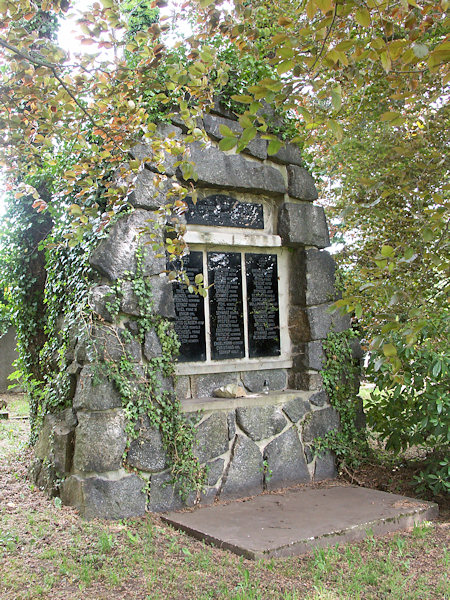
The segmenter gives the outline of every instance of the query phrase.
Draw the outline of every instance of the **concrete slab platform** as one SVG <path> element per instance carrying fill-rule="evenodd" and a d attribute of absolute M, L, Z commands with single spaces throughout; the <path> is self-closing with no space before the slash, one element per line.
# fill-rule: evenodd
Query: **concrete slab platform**
<path fill-rule="evenodd" d="M 365 538 L 369 532 L 377 535 L 408 529 L 423 521 L 435 518 L 438 514 L 438 504 L 412 499 L 402 496 L 360 487 L 332 485 L 327 486 L 298 488 L 270 494 L 265 494 L 249 499 L 194 510 L 190 512 L 172 512 L 161 516 L 164 521 L 196 538 L 250 559 L 293 556 L 309 552 L 316 547 L 331 546 Z"/>

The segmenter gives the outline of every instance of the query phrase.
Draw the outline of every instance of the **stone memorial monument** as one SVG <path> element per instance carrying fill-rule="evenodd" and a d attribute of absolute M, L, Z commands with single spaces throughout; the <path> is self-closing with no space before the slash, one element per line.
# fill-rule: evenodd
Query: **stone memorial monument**
<path fill-rule="evenodd" d="M 207 292 L 206 297 L 189 291 L 186 285 L 168 280 L 166 258 L 149 244 L 142 243 L 141 229 L 155 221 L 155 212 L 165 203 L 165 194 L 156 186 L 151 163 L 139 174 L 130 201 L 134 210 L 119 218 L 89 258 L 96 275 L 90 293 L 93 322 L 91 333 L 100 351 L 93 357 L 82 338 L 74 331 L 69 368 L 73 381 L 73 407 L 45 418 L 37 447 L 33 475 L 40 486 L 51 480 L 48 464 L 62 481 L 58 489 L 64 503 L 75 506 L 84 517 L 124 518 L 150 511 L 167 511 L 196 503 L 207 504 L 335 476 L 334 458 L 330 453 L 317 457 L 313 451 L 314 439 L 339 426 L 338 415 L 330 405 L 320 375 L 324 355 L 321 343 L 331 329 L 338 332 L 350 327 L 348 318 L 328 310 L 336 297 L 333 259 L 325 249 L 330 244 L 324 209 L 314 203 L 318 196 L 312 177 L 304 167 L 299 149 L 290 144 L 269 158 L 265 139 L 255 138 L 241 155 L 218 150 L 221 123 L 237 131 L 239 124 L 217 106 L 213 112 L 204 115 L 203 125 L 211 140 L 209 147 L 193 142 L 189 149 L 198 174 L 196 203 L 186 197 L 185 224 L 189 252 L 183 259 L 185 273 L 192 282 L 201 273 Z M 196 438 L 193 451 L 200 464 L 208 467 L 202 494 L 182 496 L 172 481 L 171 468 L 160 430 L 143 422 L 130 442 L 126 414 L 120 392 L 113 380 L 94 374 L 97 363 L 107 358 L 118 363 L 125 357 L 138 370 L 158 363 L 165 341 L 150 328 L 140 340 L 131 336 L 145 312 L 172 321 L 180 346 L 173 378 L 156 373 L 161 389 L 176 395 L 185 414 L 195 422 Z M 143 309 L 132 283 L 139 272 L 152 287 L 153 302 Z M 164 167 L 167 178 L 183 179 L 173 157 L 167 153 Z M 160 135 L 183 139 L 183 128 L 173 125 L 159 127 Z M 142 144 L 132 151 L 140 159 L 151 152 Z M 225 389 L 244 392 L 233 397 L 216 397 Z"/>

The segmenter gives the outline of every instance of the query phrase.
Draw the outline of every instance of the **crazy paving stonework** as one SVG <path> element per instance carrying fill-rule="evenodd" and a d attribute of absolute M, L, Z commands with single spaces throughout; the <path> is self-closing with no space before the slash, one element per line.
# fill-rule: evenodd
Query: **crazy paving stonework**
<path fill-rule="evenodd" d="M 289 367 L 273 368 L 266 359 L 260 369 L 241 369 L 239 359 L 231 372 L 184 372 L 173 381 L 160 376 L 160 388 L 175 391 L 196 424 L 197 442 L 194 451 L 200 463 L 208 465 L 207 481 L 200 502 L 208 505 L 215 500 L 242 497 L 287 486 L 336 476 L 332 455 L 314 456 L 314 440 L 339 426 L 339 419 L 323 390 L 320 373 L 324 358 L 322 342 L 330 330 L 341 331 L 349 327 L 349 319 L 328 311 L 336 297 L 333 259 L 324 249 L 330 242 L 323 208 L 313 203 L 318 197 L 312 177 L 304 167 L 298 148 L 288 145 L 272 157 L 267 157 L 267 142 L 257 137 L 240 156 L 221 152 L 216 145 L 222 123 L 239 132 L 239 124 L 217 106 L 213 113 L 205 115 L 203 125 L 213 144 L 208 148 L 192 143 L 190 152 L 198 171 L 197 189 L 210 192 L 264 201 L 270 236 L 277 236 L 288 250 L 286 335 L 289 340 Z M 166 263 L 139 234 L 140 229 L 155 222 L 157 209 L 165 203 L 165 194 L 172 180 L 181 179 L 174 156 L 166 153 L 163 184 L 156 188 L 150 150 L 142 144 L 133 149 L 134 156 L 149 161 L 138 177 L 129 201 L 135 209 L 117 221 L 89 258 L 98 276 L 92 287 L 89 300 L 95 326 L 90 333 L 94 344 L 89 345 L 74 331 L 67 367 L 73 381 L 73 407 L 45 417 L 31 474 L 40 487 L 52 488 L 56 474 L 62 481 L 58 490 L 64 503 L 77 507 L 83 517 L 123 518 L 151 511 L 167 511 L 195 503 L 193 493 L 184 502 L 171 480 L 170 465 L 159 430 L 140 423 L 139 436 L 127 444 L 126 421 L 119 391 L 112 382 L 95 374 L 97 364 L 105 360 L 120 361 L 124 355 L 139 368 L 161 355 L 161 344 L 154 330 L 147 331 L 143 345 L 130 337 L 142 312 L 131 284 L 137 268 L 136 250 L 144 245 L 143 274 L 152 284 L 154 302 L 149 310 L 168 319 L 175 319 L 173 286 L 164 275 Z M 212 397 L 214 389 L 232 383 L 242 386 L 251 397 L 221 400 Z M 125 275 L 118 313 L 111 310 L 112 286 Z M 166 124 L 160 128 L 160 135 L 182 139 L 183 128 Z M 262 394 L 264 383 L 271 393 Z"/>

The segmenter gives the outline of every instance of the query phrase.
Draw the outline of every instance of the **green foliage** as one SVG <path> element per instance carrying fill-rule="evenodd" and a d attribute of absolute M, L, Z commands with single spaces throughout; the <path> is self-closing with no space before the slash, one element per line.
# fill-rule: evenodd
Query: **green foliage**
<path fill-rule="evenodd" d="M 316 452 L 320 454 L 321 450 L 330 450 L 334 452 L 338 460 L 338 464 L 342 470 L 357 468 L 368 455 L 368 448 L 366 432 L 358 423 L 359 412 L 361 408 L 360 399 L 357 395 L 359 384 L 359 365 L 352 357 L 351 340 L 357 339 L 357 333 L 352 330 L 347 330 L 340 333 L 330 332 L 323 344 L 325 355 L 325 363 L 321 372 L 325 389 L 332 405 L 339 414 L 341 426 L 339 430 L 332 431 L 323 438 L 315 440 Z"/>
<path fill-rule="evenodd" d="M 448 345 L 448 313 L 427 322 L 413 344 L 407 344 L 402 336 L 395 332 L 391 332 L 389 348 L 385 345 L 373 354 L 369 367 L 370 376 L 377 386 L 367 404 L 368 425 L 386 442 L 386 449 L 398 452 L 411 448 L 415 449 L 419 460 L 423 461 L 424 469 L 417 478 L 418 489 L 422 491 L 429 489 L 435 494 L 450 491 L 450 376 L 449 372 L 450 356 Z M 385 362 L 384 355 L 387 350 L 399 358 L 402 364 L 402 377 L 400 381 L 392 378 L 391 366 Z"/>

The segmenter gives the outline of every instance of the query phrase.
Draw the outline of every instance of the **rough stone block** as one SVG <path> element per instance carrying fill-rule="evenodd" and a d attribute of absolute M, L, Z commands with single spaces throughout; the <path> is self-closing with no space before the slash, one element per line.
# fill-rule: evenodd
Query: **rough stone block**
<path fill-rule="evenodd" d="M 299 439 L 297 431 L 295 427 L 291 427 L 267 445 L 264 451 L 264 458 L 267 464 L 267 469 L 265 479 L 266 488 L 270 490 L 294 484 L 306 482 L 310 481 L 310 475 L 306 464 L 302 445 Z"/>
<path fill-rule="evenodd" d="M 144 339 L 144 356 L 149 360 L 157 357 L 162 355 L 162 350 L 161 343 L 157 334 L 155 330 L 146 331 Z"/>
<path fill-rule="evenodd" d="M 236 419 L 239 426 L 251 439 L 257 441 L 271 437 L 281 432 L 287 424 L 286 419 L 280 407 L 276 406 L 264 406 L 262 407 L 244 407 L 236 409 Z"/>
<path fill-rule="evenodd" d="M 292 342 L 295 344 L 317 340 L 325 339 L 331 329 L 337 333 L 344 331 L 350 327 L 350 318 L 348 314 L 342 315 L 339 310 L 331 312 L 332 304 L 324 304 L 317 306 L 306 308 L 306 309 L 294 306 L 290 306 L 289 321 L 289 328 Z"/>
<path fill-rule="evenodd" d="M 245 436 L 238 435 L 234 445 L 227 475 L 220 494 L 220 498 L 231 498 L 246 495 L 255 495 L 263 491 L 263 457 L 257 445 Z"/>
<path fill-rule="evenodd" d="M 133 362 L 140 362 L 142 357 L 141 346 L 138 340 L 129 338 L 126 331 L 113 326 L 100 325 L 94 327 L 92 331 L 90 344 L 87 346 L 86 351 L 87 358 L 92 362 L 108 360 L 116 362 L 120 361 L 122 357 L 127 357 L 127 359 Z"/>
<path fill-rule="evenodd" d="M 329 400 L 326 392 L 322 390 L 314 394 L 310 397 L 310 403 L 315 406 L 320 407 L 326 406 L 329 402 Z"/>
<path fill-rule="evenodd" d="M 172 510 L 178 510 L 185 507 L 194 505 L 196 498 L 195 493 L 190 493 L 184 500 L 179 485 L 173 483 L 173 475 L 168 471 L 165 472 L 156 474 L 151 476 L 150 492 L 148 504 L 149 511 L 154 512 L 166 512 Z"/>
<path fill-rule="evenodd" d="M 219 115 L 228 119 L 233 120 L 237 120 L 238 117 L 230 110 L 225 107 L 221 101 L 219 97 L 215 97 L 213 105 L 210 108 L 210 113 Z"/>
<path fill-rule="evenodd" d="M 295 165 L 287 165 L 288 181 L 288 192 L 291 197 L 301 200 L 309 201 L 313 201 L 317 199 L 318 195 L 313 178 L 307 170 L 302 167 Z"/>
<path fill-rule="evenodd" d="M 241 155 L 227 155 L 215 147 L 204 148 L 198 143 L 190 144 L 191 161 L 195 163 L 198 179 L 195 184 L 219 187 L 225 189 L 232 189 L 240 191 L 251 191 L 255 193 L 262 193 L 280 195 L 285 193 L 286 187 L 282 174 L 274 167 L 247 160 Z M 182 177 L 181 171 L 177 176 Z"/>
<path fill-rule="evenodd" d="M 163 444 L 160 432 L 157 428 L 150 428 L 145 430 L 137 439 L 132 441 L 127 456 L 127 462 L 130 466 L 143 471 L 152 472 L 162 471 L 169 466 L 167 454 Z"/>
<path fill-rule="evenodd" d="M 287 383 L 287 372 L 283 369 L 267 369 L 269 370 L 252 371 L 242 372 L 241 375 L 242 382 L 247 389 L 254 393 L 261 392 L 263 391 L 264 382 L 267 381 L 270 390 L 282 390 L 286 389 Z"/>
<path fill-rule="evenodd" d="M 299 345 L 295 347 L 295 351 L 293 363 L 293 368 L 297 370 L 306 370 L 311 369 L 319 371 L 322 370 L 326 359 L 323 349 L 323 345 L 321 340 L 314 341 Z"/>
<path fill-rule="evenodd" d="M 190 380 L 189 376 L 177 376 L 175 384 L 175 392 L 178 399 L 182 401 L 183 400 L 191 397 L 190 386 Z"/>
<path fill-rule="evenodd" d="M 200 462 L 204 463 L 228 451 L 229 447 L 228 428 L 227 416 L 226 413 L 218 412 L 214 413 L 199 424 L 196 433 L 196 445 L 194 451 Z"/>
<path fill-rule="evenodd" d="M 135 186 L 128 199 L 129 203 L 134 207 L 149 210 L 156 210 L 166 203 L 166 195 L 171 187 L 171 182 L 167 179 L 157 175 L 147 169 L 143 169 L 136 177 Z"/>
<path fill-rule="evenodd" d="M 77 423 L 77 419 L 71 407 L 58 413 L 48 414 L 44 417 L 43 425 L 40 432 L 35 452 L 36 457 L 41 460 L 48 460 L 51 464 L 54 470 L 60 473 L 66 473 L 70 471 L 72 464 L 74 445 L 74 433 Z"/>
<path fill-rule="evenodd" d="M 295 374 L 294 378 L 295 383 L 294 385 L 294 389 L 314 391 L 318 390 L 322 390 L 324 386 L 322 377 L 321 373 L 313 371 L 301 371 L 296 373 Z"/>
<path fill-rule="evenodd" d="M 224 137 L 220 131 L 220 125 L 225 125 L 234 132 L 240 135 L 243 130 L 237 121 L 222 117 L 209 114 L 205 114 L 203 118 L 204 127 L 209 136 L 216 140 L 220 140 Z M 257 137 L 251 141 L 243 152 L 246 152 L 255 157 L 263 160 L 267 158 L 267 141 Z"/>
<path fill-rule="evenodd" d="M 96 412 L 78 411 L 78 425 L 75 431 L 75 448 L 73 466 L 76 471 L 85 472 L 103 472 L 116 470 L 121 466 L 122 456 L 126 446 L 125 419 L 123 410 L 116 410 Z"/>
<path fill-rule="evenodd" d="M 284 203 L 280 209 L 278 221 L 278 232 L 282 239 L 284 245 L 290 247 L 313 246 L 320 248 L 324 248 L 330 245 L 328 229 L 323 207 L 307 203 Z"/>
<path fill-rule="evenodd" d="M 300 148 L 294 144 L 288 143 L 283 146 L 280 149 L 276 154 L 270 156 L 269 159 L 282 164 L 288 164 L 297 165 L 301 168 L 304 164 Z"/>
<path fill-rule="evenodd" d="M 335 458 L 331 452 L 326 452 L 316 457 L 314 480 L 317 481 L 321 481 L 327 479 L 334 479 L 337 475 L 335 464 Z"/>
<path fill-rule="evenodd" d="M 229 413 L 227 417 L 228 429 L 228 434 L 229 440 L 232 440 L 236 434 L 236 418 L 235 411 Z"/>
<path fill-rule="evenodd" d="M 167 318 L 175 318 L 175 310 L 173 298 L 173 289 L 171 284 L 166 277 L 155 276 L 149 278 L 151 288 L 153 297 L 151 305 L 145 307 L 145 313 L 153 312 Z M 133 284 L 129 281 L 124 281 L 122 285 L 122 293 L 121 310 L 123 313 L 135 316 L 141 316 L 142 311 L 137 298 L 133 290 Z"/>
<path fill-rule="evenodd" d="M 307 414 L 311 411 L 311 407 L 308 401 L 300 397 L 291 400 L 283 406 L 283 411 L 286 413 L 290 420 L 296 423 L 299 421 Z"/>
<path fill-rule="evenodd" d="M 207 479 L 207 483 L 210 487 L 216 485 L 219 479 L 223 474 L 225 462 L 223 458 L 219 458 L 211 462 L 207 463 L 208 471 Z"/>
<path fill-rule="evenodd" d="M 113 318 L 110 311 L 110 307 L 114 302 L 116 298 L 114 291 L 108 285 L 96 285 L 90 289 L 88 297 L 89 308 L 107 322 L 112 322 Z"/>
<path fill-rule="evenodd" d="M 138 209 L 133 212 L 122 217 L 111 227 L 106 238 L 101 241 L 91 254 L 89 261 L 92 267 L 101 274 L 113 281 L 124 276 L 125 272 L 136 273 L 136 252 L 140 242 L 139 231 L 143 228 L 148 228 L 150 232 L 155 232 L 156 238 L 162 241 L 161 234 L 156 232 L 155 226 L 156 220 L 156 215 L 149 211 Z M 160 259 L 161 270 L 157 272 L 162 272 L 165 268 L 165 259 Z M 144 243 L 149 238 L 145 235 L 140 237 Z"/>
<path fill-rule="evenodd" d="M 313 443 L 315 438 L 326 436 L 325 435 L 329 432 L 340 428 L 340 423 L 339 416 L 335 409 L 330 406 L 321 410 L 315 411 L 311 414 L 311 418 L 303 425 L 303 434 L 302 438 L 304 443 Z"/>
<path fill-rule="evenodd" d="M 299 249 L 292 253 L 290 272 L 290 296 L 292 304 L 306 306 L 321 304 L 329 302 L 334 302 L 337 298 L 337 294 L 335 288 L 335 262 L 331 255 L 326 251 L 321 251 L 314 248 L 308 249 Z"/>
<path fill-rule="evenodd" d="M 191 381 L 192 396 L 195 398 L 206 397 L 212 397 L 214 390 L 229 384 L 239 384 L 237 373 L 219 373 L 217 374 L 212 374 L 192 376 Z"/>
<path fill-rule="evenodd" d="M 83 409 L 97 411 L 112 409 L 121 407 L 122 401 L 119 393 L 113 382 L 109 381 L 105 375 L 97 373 L 99 367 L 91 366 L 84 366 L 79 377 L 73 402 L 74 409 L 78 410 Z"/>
<path fill-rule="evenodd" d="M 159 123 L 156 130 L 155 139 L 152 144 L 139 143 L 129 151 L 131 156 L 137 160 L 144 161 L 146 166 L 149 170 L 166 174 L 168 176 L 173 176 L 175 172 L 174 164 L 178 161 L 181 154 L 179 146 L 179 142 L 183 136 L 181 129 L 168 123 Z M 161 142 L 165 142 L 168 146 L 162 146 Z"/>
<path fill-rule="evenodd" d="M 73 506 L 79 511 L 81 516 L 86 519 L 100 518 L 109 519 L 119 519 L 142 516 L 145 512 L 146 496 L 143 490 L 144 482 L 135 475 L 125 475 L 117 479 L 108 479 L 100 477 L 94 477 L 84 478 L 78 475 L 73 475 L 64 481 L 61 487 L 61 497 L 63 504 Z"/>

